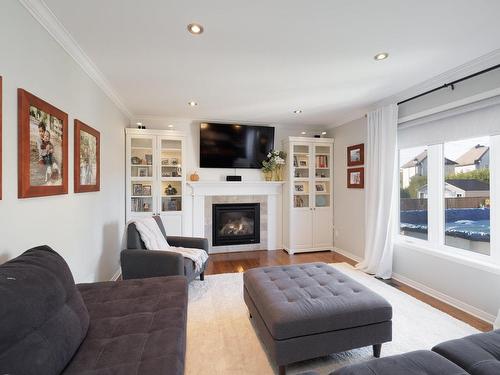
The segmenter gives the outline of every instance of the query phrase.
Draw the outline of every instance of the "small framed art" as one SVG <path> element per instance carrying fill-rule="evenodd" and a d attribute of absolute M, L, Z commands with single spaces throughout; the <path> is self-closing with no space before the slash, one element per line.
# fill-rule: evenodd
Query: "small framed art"
<path fill-rule="evenodd" d="M 24 198 L 68 194 L 68 115 L 50 104 L 22 89 L 18 89 L 18 198 Z"/>
<path fill-rule="evenodd" d="M 362 167 L 358 168 L 351 168 L 347 170 L 347 187 L 350 188 L 360 188 L 360 189 L 364 188 L 364 169 L 365 168 Z"/>
<path fill-rule="evenodd" d="M 92 192 L 100 190 L 100 133 L 96 130 L 80 121 L 75 118 L 74 123 L 75 132 L 74 137 L 74 189 L 75 193 Z"/>
<path fill-rule="evenodd" d="M 364 163 L 364 144 L 359 144 L 357 145 L 351 146 L 347 148 L 347 165 L 350 166 L 356 166 L 363 165 Z"/>

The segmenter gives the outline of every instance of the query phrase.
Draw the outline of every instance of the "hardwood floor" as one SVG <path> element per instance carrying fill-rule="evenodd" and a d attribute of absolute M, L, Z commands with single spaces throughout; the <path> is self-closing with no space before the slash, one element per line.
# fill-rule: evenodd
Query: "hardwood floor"
<path fill-rule="evenodd" d="M 205 274 L 209 275 L 225 273 L 243 272 L 248 269 L 266 266 L 295 264 L 299 263 L 318 262 L 332 263 L 345 262 L 355 266 L 355 261 L 338 253 L 328 251 L 324 252 L 304 253 L 289 255 L 285 250 L 278 250 L 274 251 L 258 251 L 231 253 L 212 254 L 209 259 Z M 492 325 L 461 310 L 445 303 L 396 280 L 393 279 L 389 280 L 379 280 L 385 283 L 424 302 L 443 312 L 452 316 L 484 332 L 492 329 Z"/>

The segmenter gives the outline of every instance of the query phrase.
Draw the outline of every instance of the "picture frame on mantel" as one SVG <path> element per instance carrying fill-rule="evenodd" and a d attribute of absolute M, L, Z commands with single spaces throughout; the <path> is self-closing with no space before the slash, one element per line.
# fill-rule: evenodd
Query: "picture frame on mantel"
<path fill-rule="evenodd" d="M 0 76 L 0 201 L 2 198 L 3 175 L 2 172 L 2 151 L 3 153 L 2 146 L 2 142 L 3 144 L 2 137 L 2 121 L 3 117 L 2 106 L 3 100 L 2 93 L 2 89 L 3 85 L 2 76 Z"/>
<path fill-rule="evenodd" d="M 363 144 L 352 145 L 354 146 L 347 147 L 347 165 L 350 166 L 359 166 L 364 165 L 364 144 L 362 143 Z"/>
<path fill-rule="evenodd" d="M 18 88 L 18 198 L 26 198 L 68 194 L 68 114 L 23 89 Z"/>
<path fill-rule="evenodd" d="M 364 169 L 365 168 L 362 167 L 358 168 L 353 168 L 347 169 L 347 186 L 348 188 L 352 188 L 363 189 L 364 187 Z"/>
<path fill-rule="evenodd" d="M 96 192 L 100 190 L 100 132 L 75 118 L 74 123 L 74 193 Z"/>

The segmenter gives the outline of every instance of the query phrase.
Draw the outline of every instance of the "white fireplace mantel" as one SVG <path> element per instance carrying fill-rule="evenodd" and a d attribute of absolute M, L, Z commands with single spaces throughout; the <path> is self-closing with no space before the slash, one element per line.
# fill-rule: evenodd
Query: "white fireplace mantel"
<path fill-rule="evenodd" d="M 206 197 L 217 196 L 267 196 L 267 243 L 263 244 L 266 249 L 271 250 L 275 250 L 282 247 L 282 196 L 284 182 L 264 181 L 246 181 L 238 182 L 216 181 L 201 181 L 193 182 L 187 182 L 188 187 L 191 191 L 192 201 L 193 227 L 193 236 L 198 237 L 206 237 L 205 228 L 205 201 Z M 241 251 L 236 244 L 233 251 Z M 214 248 L 213 252 L 217 252 Z"/>
<path fill-rule="evenodd" d="M 282 186 L 285 182 L 265 181 L 244 181 L 238 182 L 216 181 L 199 181 L 195 182 L 186 182 L 191 187 L 193 196 L 219 196 L 242 195 L 280 195 L 282 192 Z"/>

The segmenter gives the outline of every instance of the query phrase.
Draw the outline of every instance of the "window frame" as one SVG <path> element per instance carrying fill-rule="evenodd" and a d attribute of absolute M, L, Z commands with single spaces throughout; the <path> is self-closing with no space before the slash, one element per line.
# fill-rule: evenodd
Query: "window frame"
<path fill-rule="evenodd" d="M 445 245 L 445 183 L 444 142 L 426 146 L 428 151 L 427 199 L 428 215 L 428 240 L 420 239 L 400 234 L 400 180 L 396 178 L 397 190 L 394 206 L 397 210 L 393 224 L 395 228 L 394 244 L 435 255 L 500 274 L 500 238 L 499 234 L 500 226 L 500 205 L 496 203 L 500 197 L 500 148 L 500 135 L 489 135 L 490 141 L 490 255 L 479 254 L 472 251 Z M 398 147 L 398 159 L 402 148 Z M 399 166 L 397 172 L 399 176 Z"/>

